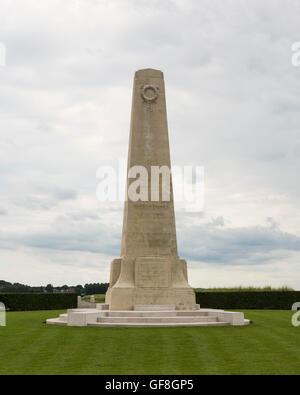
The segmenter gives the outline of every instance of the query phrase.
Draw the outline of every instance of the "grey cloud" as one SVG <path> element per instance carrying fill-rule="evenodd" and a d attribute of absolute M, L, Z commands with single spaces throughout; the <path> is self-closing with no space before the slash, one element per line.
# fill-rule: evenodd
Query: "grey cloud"
<path fill-rule="evenodd" d="M 56 187 L 53 191 L 53 197 L 57 199 L 58 200 L 75 200 L 77 196 L 76 192 L 73 190 L 65 190 L 57 188 Z"/>
<path fill-rule="evenodd" d="M 218 216 L 218 217 L 212 219 L 212 226 L 224 226 L 225 222 L 224 223 L 224 218 L 222 216 Z"/>
<path fill-rule="evenodd" d="M 268 217 L 267 216 L 266 221 L 269 225 L 271 229 L 279 229 L 279 223 L 275 221 L 272 217 Z"/>
<path fill-rule="evenodd" d="M 29 210 L 49 210 L 58 205 L 61 201 L 72 200 L 76 200 L 77 195 L 76 191 L 69 189 L 65 189 L 57 187 L 49 186 L 34 186 L 33 189 L 34 193 L 28 194 L 25 193 L 25 196 L 19 197 L 21 198 L 14 199 L 14 203 L 18 206 L 23 207 Z"/>
<path fill-rule="evenodd" d="M 96 213 L 92 211 L 88 212 L 87 212 L 83 210 L 81 212 L 67 213 L 57 218 L 66 221 L 78 221 L 78 222 L 86 220 L 99 220 L 100 218 L 99 214 Z"/>
<path fill-rule="evenodd" d="M 281 257 L 288 257 L 289 253 L 295 251 L 300 251 L 300 237 L 290 233 L 281 231 L 278 227 L 278 225 L 272 218 L 268 218 L 269 226 L 260 226 L 229 228 L 220 227 L 215 224 L 209 223 L 204 225 L 191 227 L 188 231 L 182 232 L 181 240 L 183 247 L 181 251 L 181 255 L 189 260 L 215 263 L 229 265 L 253 265 L 273 262 L 276 258 L 275 254 L 279 253 Z"/>
<path fill-rule="evenodd" d="M 84 209 L 81 214 L 72 213 L 58 216 L 54 221 L 50 221 L 47 227 L 37 232 L 33 231 L 19 232 L 21 231 L 7 232 L 1 234 L 2 248 L 13 248 L 16 244 L 34 248 L 64 251 L 84 251 L 119 256 L 120 252 L 121 238 L 121 226 L 108 226 L 101 222 L 99 215 L 91 212 L 84 212 Z"/>
<path fill-rule="evenodd" d="M 48 199 L 47 197 L 43 196 L 38 196 L 30 195 L 32 196 L 28 196 L 19 198 L 13 200 L 14 204 L 19 207 L 22 207 L 27 210 L 39 211 L 40 210 L 49 210 L 56 206 L 57 205 L 57 201 L 52 199 Z"/>
<path fill-rule="evenodd" d="M 18 241 L 27 246 L 38 248 L 43 248 L 55 250 L 70 251 L 84 251 L 119 256 L 120 254 L 120 247 L 121 239 L 119 235 L 113 234 L 109 228 L 107 229 L 99 227 L 90 229 L 81 230 L 79 229 L 72 231 L 60 231 L 40 233 L 35 234 L 33 233 Z"/>

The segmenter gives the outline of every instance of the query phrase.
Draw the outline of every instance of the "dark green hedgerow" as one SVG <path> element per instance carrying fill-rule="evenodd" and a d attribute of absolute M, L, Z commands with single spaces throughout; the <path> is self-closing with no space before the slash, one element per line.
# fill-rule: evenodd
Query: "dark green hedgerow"
<path fill-rule="evenodd" d="M 77 294 L 73 293 L 0 293 L 0 302 L 4 303 L 7 311 L 23 311 L 46 310 L 54 310 L 71 308 L 75 308 L 77 305 Z"/>
<path fill-rule="evenodd" d="M 197 303 L 199 303 L 201 308 L 233 309 L 249 309 L 258 310 L 262 309 L 269 310 L 290 310 L 294 302 L 300 302 L 300 291 L 287 291 L 285 292 L 196 292 L 196 297 Z"/>
<path fill-rule="evenodd" d="M 232 309 L 275 310 L 290 310 L 294 302 L 300 302 L 300 291 L 288 291 L 286 292 L 196 292 L 196 299 L 202 308 Z M 72 308 L 77 307 L 77 295 L 72 293 L 0 293 L 0 302 L 4 303 L 7 311 L 23 311 L 46 310 L 54 310 Z"/>

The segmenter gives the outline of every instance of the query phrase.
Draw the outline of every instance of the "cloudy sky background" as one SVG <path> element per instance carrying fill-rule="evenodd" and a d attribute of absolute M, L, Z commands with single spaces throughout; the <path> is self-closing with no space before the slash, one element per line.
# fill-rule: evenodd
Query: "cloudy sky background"
<path fill-rule="evenodd" d="M 108 281 L 110 261 L 120 254 L 123 203 L 101 203 L 96 200 L 97 168 L 103 165 L 117 165 L 118 159 L 127 156 L 133 75 L 136 70 L 149 67 L 163 70 L 165 77 L 172 162 L 177 165 L 199 165 L 205 167 L 205 209 L 203 213 L 188 214 L 177 205 L 176 210 L 179 254 L 188 260 L 190 283 L 198 287 L 243 285 L 289 285 L 300 290 L 300 184 L 299 179 L 300 157 L 300 97 L 299 93 L 300 67 L 293 67 L 291 45 L 300 39 L 300 4 L 298 0 L 245 0 L 150 0 L 35 0 L 0 0 L 0 42 L 6 46 L 6 66 L 0 69 L 0 279 L 36 285 L 51 283 L 57 285 Z"/>

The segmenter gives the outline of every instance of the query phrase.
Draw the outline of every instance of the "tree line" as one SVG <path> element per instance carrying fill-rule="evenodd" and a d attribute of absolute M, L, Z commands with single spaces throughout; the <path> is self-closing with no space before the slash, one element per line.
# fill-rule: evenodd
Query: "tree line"
<path fill-rule="evenodd" d="M 65 285 L 61 286 L 54 286 L 51 284 L 44 286 L 32 286 L 26 285 L 19 283 L 11 283 L 0 279 L 0 293 L 72 293 L 76 293 L 79 295 L 105 294 L 108 288 L 109 283 L 93 283 L 85 284 L 84 286 L 80 285 L 72 286 Z"/>

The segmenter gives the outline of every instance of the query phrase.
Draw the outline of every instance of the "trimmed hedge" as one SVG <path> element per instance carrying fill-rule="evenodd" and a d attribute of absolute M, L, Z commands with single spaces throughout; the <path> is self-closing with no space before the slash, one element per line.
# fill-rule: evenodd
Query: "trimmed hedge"
<path fill-rule="evenodd" d="M 58 310 L 77 307 L 77 294 L 73 293 L 0 293 L 0 302 L 4 303 L 7 311 L 23 311 L 46 310 Z"/>
<path fill-rule="evenodd" d="M 293 303 L 300 302 L 300 291 L 293 291 L 279 292 L 270 292 L 196 292 L 196 299 L 202 308 L 232 309 L 281 310 L 290 310 Z M 73 293 L 0 293 L 0 302 L 4 303 L 7 311 L 59 310 L 77 307 L 77 294 Z"/>
<path fill-rule="evenodd" d="M 290 310 L 294 302 L 300 302 L 300 291 L 289 291 L 279 292 L 273 291 L 271 292 L 196 292 L 196 299 L 201 308 L 231 309 L 239 309 L 270 310 Z"/>

